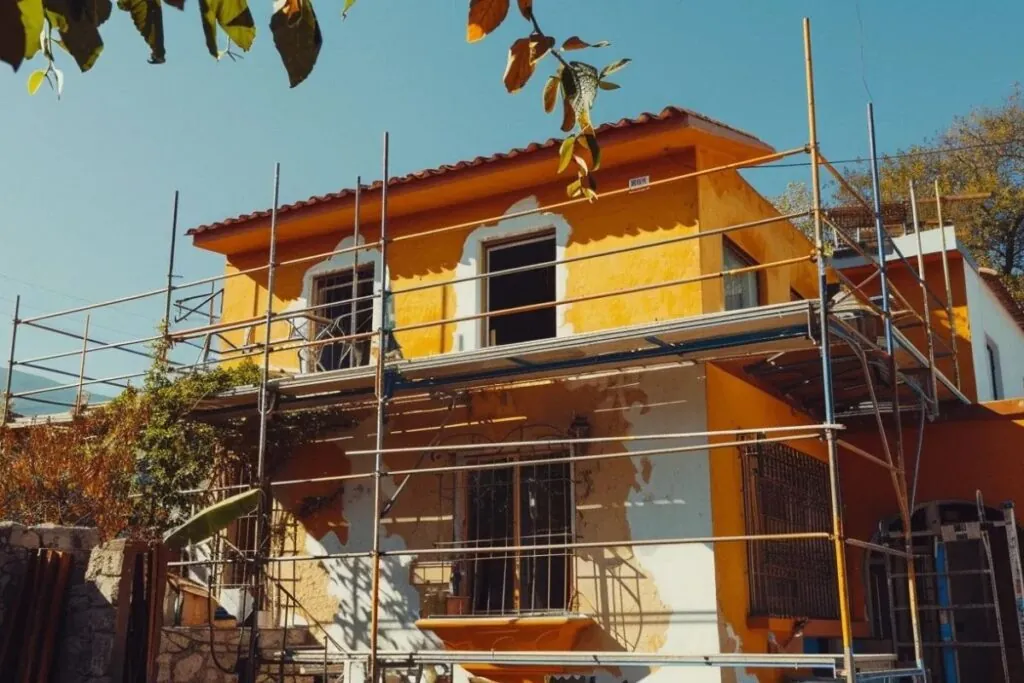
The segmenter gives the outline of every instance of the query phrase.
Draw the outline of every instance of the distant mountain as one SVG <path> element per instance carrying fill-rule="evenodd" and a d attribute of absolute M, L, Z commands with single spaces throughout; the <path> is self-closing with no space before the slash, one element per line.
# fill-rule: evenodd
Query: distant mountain
<path fill-rule="evenodd" d="M 35 374 L 15 370 L 12 374 L 12 393 L 31 391 L 70 384 L 74 381 L 70 378 L 66 381 L 57 381 Z M 69 407 L 15 398 L 13 408 L 14 413 L 25 416 L 34 416 L 66 412 Z M 43 400 L 72 405 L 74 404 L 77 392 L 77 388 L 64 388 L 37 395 L 36 397 Z M 86 399 L 92 403 L 104 402 L 110 399 L 110 395 L 95 391 L 91 385 L 86 385 L 84 389 Z M 8 369 L 0 366 L 0 401 L 3 397 L 3 392 L 6 386 Z"/>

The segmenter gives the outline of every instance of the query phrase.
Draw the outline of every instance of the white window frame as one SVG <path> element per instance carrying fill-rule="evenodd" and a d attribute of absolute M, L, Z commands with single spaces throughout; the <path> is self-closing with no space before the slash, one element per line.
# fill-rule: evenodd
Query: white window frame
<path fill-rule="evenodd" d="M 553 227 L 542 227 L 513 236 L 496 238 L 481 243 L 483 272 L 487 277 L 481 278 L 481 290 L 480 300 L 482 308 L 481 313 L 491 313 L 491 291 L 490 282 L 492 278 L 491 261 L 491 254 L 500 250 L 548 240 L 553 241 L 555 246 L 555 257 L 556 261 L 561 259 L 557 236 Z M 490 347 L 491 315 L 486 315 L 481 326 L 481 337 L 479 341 L 480 347 Z M 553 302 L 559 301 L 557 281 L 559 264 L 555 264 L 556 291 Z M 555 333 L 554 337 L 558 337 L 558 316 L 556 307 Z"/>
<path fill-rule="evenodd" d="M 381 323 L 380 294 L 382 285 L 380 261 L 378 255 L 374 253 L 373 258 L 354 264 L 352 259 L 347 263 L 309 273 L 308 307 L 316 306 L 319 292 L 319 284 L 324 279 L 347 273 L 353 273 L 353 277 L 358 278 L 358 271 L 372 268 L 372 290 L 374 297 L 371 302 L 372 307 L 371 318 L 371 330 L 376 330 Z M 314 346 L 301 350 L 303 371 L 307 373 L 320 372 L 315 361 L 317 350 Z M 319 324 L 313 318 L 320 317 L 321 309 L 314 309 L 304 315 L 308 341 L 315 340 Z M 363 367 L 371 363 L 377 344 L 377 339 L 374 335 L 370 340 L 368 356 L 364 364 L 356 367 Z M 346 331 L 342 336 L 347 336 L 351 331 Z"/>

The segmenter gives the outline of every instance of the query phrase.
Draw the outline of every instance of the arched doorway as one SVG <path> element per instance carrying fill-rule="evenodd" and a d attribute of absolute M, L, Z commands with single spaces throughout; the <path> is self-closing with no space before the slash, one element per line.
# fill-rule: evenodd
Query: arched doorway
<path fill-rule="evenodd" d="M 917 506 L 911 519 L 915 558 L 916 583 L 924 658 L 931 682 L 944 683 L 997 682 L 1007 680 L 1002 659 L 1005 655 L 1009 683 L 1024 683 L 1024 665 L 1003 511 L 985 506 L 984 517 L 991 524 L 981 528 L 988 541 L 991 559 L 975 523 L 979 521 L 978 503 L 959 501 L 934 501 Z M 891 642 L 902 660 L 913 660 L 913 647 L 906 578 L 907 568 L 904 558 L 873 552 L 866 557 L 865 590 L 873 636 Z M 881 521 L 875 541 L 898 547 L 903 524 L 897 515 Z M 961 534 L 955 535 L 956 525 L 960 525 Z"/>

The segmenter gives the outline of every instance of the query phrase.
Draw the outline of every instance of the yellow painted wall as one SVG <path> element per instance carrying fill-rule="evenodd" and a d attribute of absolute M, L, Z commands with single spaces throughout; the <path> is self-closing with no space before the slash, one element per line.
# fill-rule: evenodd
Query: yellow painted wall
<path fill-rule="evenodd" d="M 813 246 L 804 235 L 786 220 L 768 225 L 743 229 L 701 239 L 701 271 L 706 274 L 721 271 L 723 267 L 723 240 L 729 240 L 758 264 L 765 264 L 812 254 Z M 734 170 L 699 177 L 701 231 L 717 229 L 780 215 L 776 209 Z M 759 284 L 761 291 L 761 304 L 789 302 L 791 289 L 806 299 L 817 295 L 816 266 L 808 262 L 767 268 L 759 271 Z M 710 281 L 704 290 L 704 312 L 723 311 L 724 290 L 721 278 Z M 727 163 L 728 159 L 713 150 L 701 149 L 697 156 L 699 169 L 710 168 Z"/>

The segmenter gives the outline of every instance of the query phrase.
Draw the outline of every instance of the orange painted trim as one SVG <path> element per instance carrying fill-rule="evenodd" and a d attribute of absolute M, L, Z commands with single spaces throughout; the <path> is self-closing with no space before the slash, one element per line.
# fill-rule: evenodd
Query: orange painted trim
<path fill-rule="evenodd" d="M 819 620 L 809 620 L 803 631 L 803 637 L 841 637 L 841 625 L 839 620 Z M 761 629 L 776 632 L 789 632 L 793 627 L 795 619 L 764 617 L 747 617 L 747 626 L 751 629 Z M 852 633 L 855 638 L 865 638 L 870 637 L 870 623 L 863 621 L 852 622 Z"/>
<path fill-rule="evenodd" d="M 572 650 L 585 630 L 597 624 L 590 616 L 554 616 L 514 617 L 466 617 L 460 618 L 434 617 L 417 620 L 415 624 L 418 629 L 433 632 L 442 642 L 447 650 L 466 651 L 557 651 Z M 484 663 L 464 662 L 459 665 L 472 674 L 498 676 L 497 680 L 521 681 L 534 680 L 534 675 L 565 673 L 569 670 L 564 667 L 535 667 L 526 665 L 508 666 Z"/>

